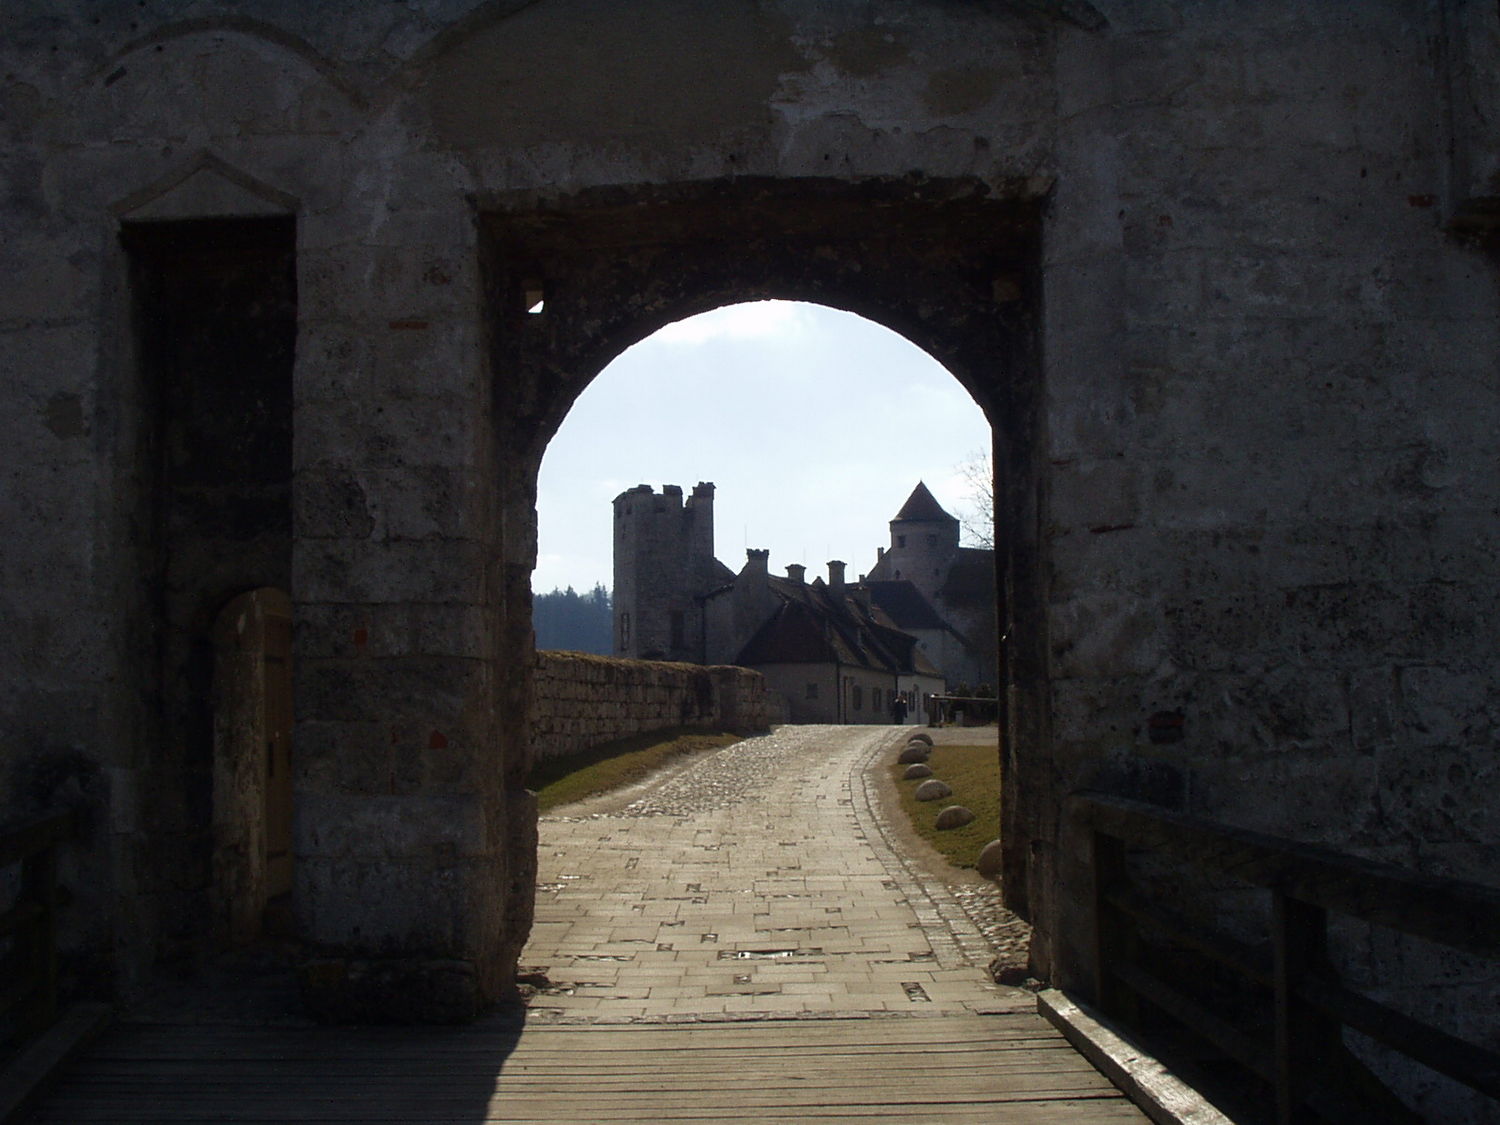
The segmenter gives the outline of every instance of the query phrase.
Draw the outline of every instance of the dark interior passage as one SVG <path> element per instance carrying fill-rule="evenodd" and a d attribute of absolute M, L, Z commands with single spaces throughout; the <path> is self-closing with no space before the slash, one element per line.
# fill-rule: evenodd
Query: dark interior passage
<path fill-rule="evenodd" d="M 213 628 L 220 609 L 234 596 L 259 587 L 291 588 L 292 373 L 296 334 L 295 224 L 291 218 L 267 218 L 127 224 L 121 235 L 129 256 L 143 440 L 137 516 L 143 656 L 140 677 L 148 698 L 146 722 L 154 731 L 147 809 L 156 826 L 142 875 L 158 904 L 157 954 L 169 956 L 195 946 L 203 935 L 212 876 L 210 834 L 213 782 Z"/>

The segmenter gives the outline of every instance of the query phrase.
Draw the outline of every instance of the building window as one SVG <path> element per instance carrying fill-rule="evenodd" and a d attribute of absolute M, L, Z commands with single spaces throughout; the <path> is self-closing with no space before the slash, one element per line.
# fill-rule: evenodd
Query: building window
<path fill-rule="evenodd" d="M 871 694 L 871 704 L 872 710 L 877 712 L 881 709 L 882 701 L 882 693 L 880 688 L 873 688 Z"/>
<path fill-rule="evenodd" d="M 818 684 L 815 682 L 810 682 L 806 684 L 805 697 L 806 700 L 814 700 L 818 699 Z"/>
<path fill-rule="evenodd" d="M 630 616 L 627 612 L 620 615 L 620 648 L 623 650 L 628 649 L 630 642 Z"/>
<path fill-rule="evenodd" d="M 858 711 L 863 709 L 863 693 L 861 685 L 856 684 L 852 686 L 851 691 L 852 706 L 854 710 Z"/>
<path fill-rule="evenodd" d="M 903 549 L 906 545 L 906 539 L 905 535 L 898 535 L 896 538 L 896 546 Z"/>
<path fill-rule="evenodd" d="M 684 612 L 675 610 L 670 612 L 670 624 L 671 648 L 679 649 L 684 646 Z"/>
<path fill-rule="evenodd" d="M 927 536 L 927 544 L 934 547 L 937 543 L 937 537 L 934 533 Z"/>

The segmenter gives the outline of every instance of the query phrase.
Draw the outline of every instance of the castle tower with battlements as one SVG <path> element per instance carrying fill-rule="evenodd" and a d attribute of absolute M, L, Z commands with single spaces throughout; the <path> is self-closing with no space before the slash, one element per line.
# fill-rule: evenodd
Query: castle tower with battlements
<path fill-rule="evenodd" d="M 734 575 L 714 557 L 713 483 L 699 482 L 684 502 L 682 487 L 665 484 L 659 494 L 644 483 L 621 494 L 614 500 L 614 654 L 624 657 L 695 662 L 703 662 L 702 594 L 733 580 Z"/>

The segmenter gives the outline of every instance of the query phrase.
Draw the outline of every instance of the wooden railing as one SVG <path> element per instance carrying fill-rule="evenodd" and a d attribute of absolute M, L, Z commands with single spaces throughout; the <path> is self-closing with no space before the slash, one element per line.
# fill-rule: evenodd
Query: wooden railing
<path fill-rule="evenodd" d="M 1489 959 L 1500 958 L 1500 889 L 1426 875 L 1192 817 L 1139 801 L 1083 792 L 1070 798 L 1069 815 L 1087 832 L 1092 854 L 1096 1001 L 1106 1014 L 1137 1030 L 1147 1023 L 1176 1023 L 1275 1089 L 1276 1120 L 1284 1125 L 1307 1121 L 1358 1122 L 1419 1120 L 1357 1061 L 1342 1042 L 1345 1027 L 1356 1031 L 1491 1098 L 1500 1098 L 1500 1056 L 1352 990 L 1340 981 L 1328 955 L 1328 917 L 1331 912 Z M 1156 866 L 1166 859 L 1270 892 L 1268 939 L 1259 945 L 1186 923 L 1178 913 L 1150 900 L 1131 879 L 1129 856 L 1145 853 Z M 1227 977 L 1235 1001 L 1203 996 L 1185 977 Z M 1203 974 L 1181 971 L 1186 963 L 1207 967 Z"/>
<path fill-rule="evenodd" d="M 58 995 L 57 949 L 57 916 L 64 897 L 56 878 L 58 846 L 76 834 L 76 821 L 74 813 L 67 811 L 38 816 L 0 828 L 0 872 L 20 865 L 14 900 L 0 915 L 0 948 L 9 947 L 0 963 L 0 1017 L 19 1041 L 30 1038 L 47 1029 L 56 1020 Z"/>

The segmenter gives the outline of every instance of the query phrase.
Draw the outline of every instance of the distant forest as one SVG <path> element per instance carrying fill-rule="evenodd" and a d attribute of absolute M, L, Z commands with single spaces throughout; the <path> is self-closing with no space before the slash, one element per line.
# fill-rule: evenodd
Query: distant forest
<path fill-rule="evenodd" d="M 580 596 L 570 585 L 566 590 L 555 589 L 549 593 L 533 595 L 533 625 L 538 649 L 575 651 L 607 655 L 612 653 L 612 605 L 610 592 L 600 583 L 589 592 Z"/>

